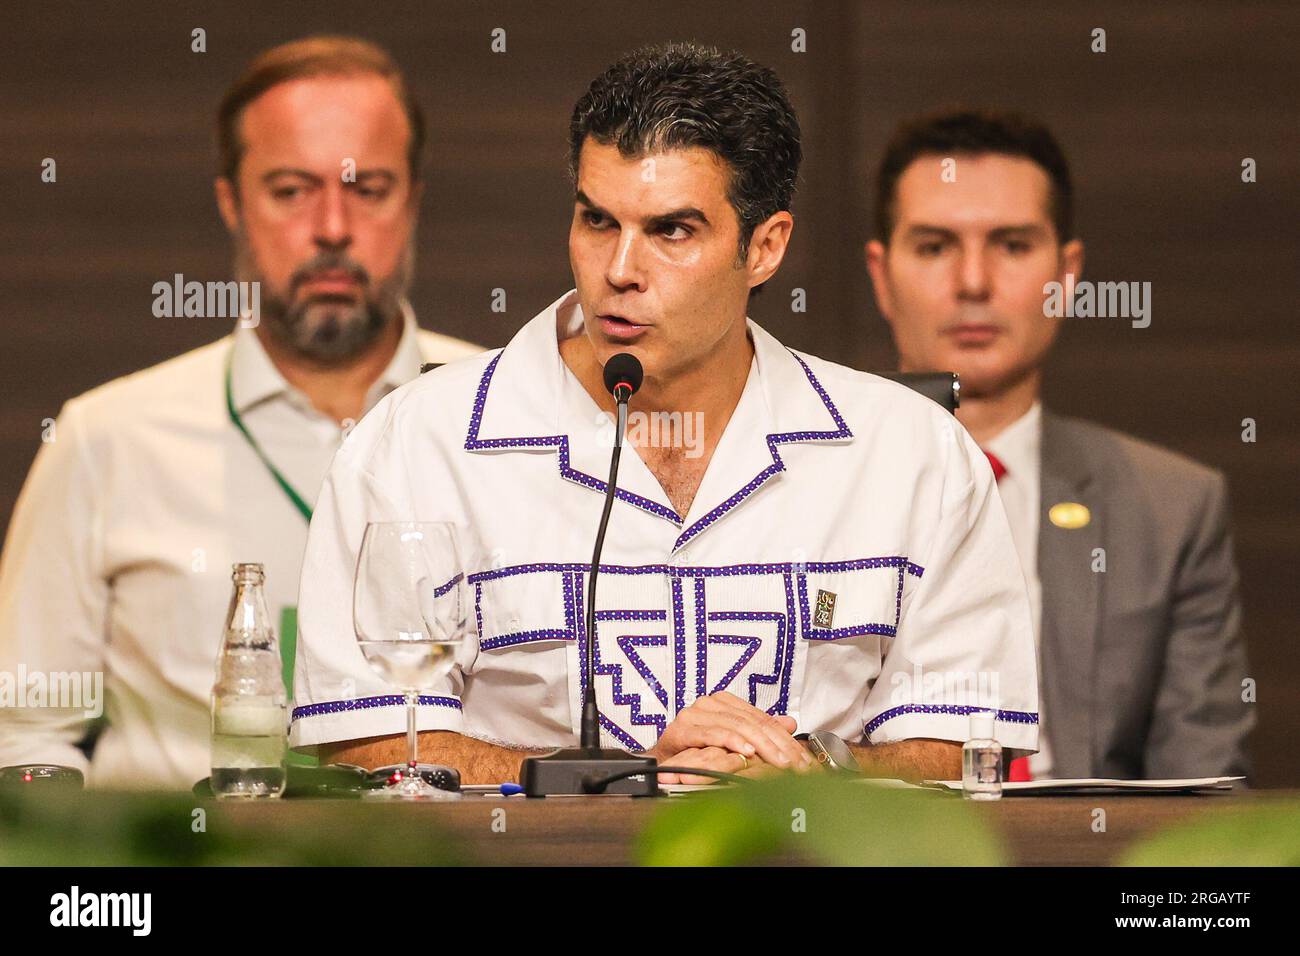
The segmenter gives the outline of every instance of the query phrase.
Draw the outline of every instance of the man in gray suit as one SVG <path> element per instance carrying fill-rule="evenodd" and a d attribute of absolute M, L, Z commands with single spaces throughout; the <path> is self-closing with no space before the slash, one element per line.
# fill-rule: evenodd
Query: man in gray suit
<path fill-rule="evenodd" d="M 921 118 L 899 127 L 878 169 L 876 238 L 866 244 L 866 260 L 880 309 L 891 327 L 903 371 L 955 371 L 961 376 L 960 420 L 989 456 L 1013 531 L 1036 618 L 1041 676 L 1040 753 L 1012 762 L 1011 779 L 1060 777 L 1167 778 L 1247 773 L 1245 739 L 1254 722 L 1253 704 L 1242 700 L 1246 667 L 1224 474 L 1131 436 L 1041 408 L 1042 366 L 1062 322 L 1044 305 L 1053 281 L 1070 297 L 1083 266 L 1083 244 L 1072 232 L 1072 189 L 1067 161 L 1050 132 L 1038 123 L 1011 114 L 957 112 Z"/>

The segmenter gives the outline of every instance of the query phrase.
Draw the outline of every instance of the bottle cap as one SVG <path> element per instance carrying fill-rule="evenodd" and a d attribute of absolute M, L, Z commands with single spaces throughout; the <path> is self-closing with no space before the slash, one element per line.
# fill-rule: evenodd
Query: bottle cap
<path fill-rule="evenodd" d="M 236 583 L 263 583 L 265 579 L 264 566 L 260 563 L 234 563 L 232 567 L 232 580 Z"/>
<path fill-rule="evenodd" d="M 994 739 L 994 721 L 995 715 L 993 711 L 983 710 L 970 713 L 969 718 L 969 739 L 976 740 Z"/>

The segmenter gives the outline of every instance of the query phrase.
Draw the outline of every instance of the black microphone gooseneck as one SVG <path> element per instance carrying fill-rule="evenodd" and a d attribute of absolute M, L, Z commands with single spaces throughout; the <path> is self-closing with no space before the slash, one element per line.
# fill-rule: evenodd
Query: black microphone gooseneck
<path fill-rule="evenodd" d="M 595 614 L 596 603 L 595 598 L 600 559 L 617 486 L 617 476 L 627 418 L 628 401 L 639 389 L 643 379 L 643 370 L 640 362 L 630 353 L 619 353 L 610 358 L 604 369 L 604 385 L 617 402 L 617 423 L 603 509 L 596 536 L 590 569 L 587 597 L 586 621 L 585 688 L 580 737 L 580 747 L 594 752 L 600 749 L 599 709 L 597 705 L 594 682 L 595 652 L 597 633 Z"/>
<path fill-rule="evenodd" d="M 605 749 L 600 746 L 600 714 L 595 693 L 596 587 L 601 555 L 617 486 L 617 474 L 626 424 L 629 400 L 642 384 L 643 370 L 639 361 L 630 353 L 618 353 L 607 362 L 604 369 L 604 385 L 617 402 L 617 425 L 602 513 L 595 540 L 587 590 L 586 627 L 587 640 L 584 661 L 585 681 L 578 748 L 558 750 L 544 756 L 526 758 L 521 765 L 520 781 L 528 797 L 598 793 L 649 796 L 657 794 L 656 762 L 652 757 L 635 755 L 621 749 Z"/>

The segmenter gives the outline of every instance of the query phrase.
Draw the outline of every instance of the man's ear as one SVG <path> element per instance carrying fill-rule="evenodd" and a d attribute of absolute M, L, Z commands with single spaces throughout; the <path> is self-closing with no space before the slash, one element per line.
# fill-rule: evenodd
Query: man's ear
<path fill-rule="evenodd" d="M 885 261 L 887 253 L 884 243 L 874 239 L 867 242 L 864 249 L 866 266 L 871 278 L 874 295 L 880 312 L 888 322 L 892 322 L 893 305 Z"/>
<path fill-rule="evenodd" d="M 229 179 L 224 176 L 218 176 L 214 182 L 214 190 L 220 215 L 226 227 L 231 234 L 238 233 L 240 226 L 239 204 L 236 189 Z"/>
<path fill-rule="evenodd" d="M 794 227 L 794 218 L 788 211 L 778 211 L 755 228 L 751 238 L 746 259 L 746 267 L 748 274 L 748 284 L 751 289 L 767 281 L 775 274 L 782 262 Z"/>
<path fill-rule="evenodd" d="M 1081 278 L 1084 265 L 1085 253 L 1083 240 L 1076 238 L 1066 243 L 1061 247 L 1059 273 L 1057 278 L 1068 295 L 1072 298 L 1074 294 L 1074 283 Z M 1067 280 L 1066 275 L 1073 276 L 1072 280 Z"/>

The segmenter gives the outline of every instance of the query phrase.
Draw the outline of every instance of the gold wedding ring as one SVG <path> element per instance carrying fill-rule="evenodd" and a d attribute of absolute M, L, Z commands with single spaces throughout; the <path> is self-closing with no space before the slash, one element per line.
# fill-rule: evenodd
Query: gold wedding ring
<path fill-rule="evenodd" d="M 737 754 L 742 761 L 743 766 L 741 767 L 741 773 L 749 768 L 749 762 L 747 757 L 743 754 Z"/>

